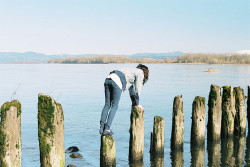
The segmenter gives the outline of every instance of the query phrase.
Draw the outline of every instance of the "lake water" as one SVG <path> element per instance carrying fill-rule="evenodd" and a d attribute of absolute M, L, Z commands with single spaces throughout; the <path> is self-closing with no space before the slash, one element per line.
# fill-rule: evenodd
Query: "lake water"
<path fill-rule="evenodd" d="M 78 146 L 84 159 L 70 159 L 69 154 L 65 154 L 66 160 L 66 166 L 70 163 L 80 166 L 99 166 L 100 145 L 99 124 L 101 111 L 104 104 L 104 90 L 103 85 L 105 78 L 111 70 L 129 67 L 135 67 L 135 64 L 103 64 L 101 65 L 93 64 L 0 64 L 0 104 L 10 100 L 15 89 L 17 94 L 13 96 L 22 103 L 22 167 L 33 167 L 40 166 L 37 124 L 37 110 L 38 94 L 43 93 L 52 96 L 57 102 L 61 103 L 64 111 L 65 123 L 65 148 L 72 146 Z M 140 103 L 144 106 L 145 110 L 144 117 L 145 132 L 144 147 L 144 166 L 150 166 L 150 156 L 149 152 L 150 144 L 150 134 L 153 129 L 153 118 L 157 115 L 162 116 L 165 120 L 165 143 L 164 166 L 171 166 L 171 154 L 170 144 L 172 121 L 172 114 L 173 100 L 176 95 L 183 95 L 184 107 L 184 123 L 185 127 L 184 140 L 184 150 L 183 154 L 184 166 L 191 166 L 190 140 L 192 103 L 196 95 L 205 97 L 207 102 L 211 83 L 220 86 L 228 85 L 231 86 L 241 86 L 247 95 L 247 85 L 250 85 L 250 65 L 181 65 L 167 64 L 157 65 L 149 64 L 150 74 L 150 79 L 145 85 L 142 90 Z M 128 166 L 129 139 L 129 135 L 131 104 L 127 90 L 121 97 L 120 104 L 111 128 L 115 132 L 114 137 L 116 144 L 116 158 L 117 166 Z M 244 155 L 240 159 L 234 152 L 235 161 L 240 161 L 249 162 L 250 147 L 245 147 L 245 137 L 241 143 Z M 201 153 L 201 157 L 205 157 L 205 167 L 209 163 L 208 158 L 207 145 L 205 151 Z M 202 70 L 206 70 L 210 67 L 221 71 L 218 73 L 206 73 Z M 232 148 L 238 147 L 236 142 L 231 142 Z M 222 151 L 222 161 L 229 157 L 225 157 Z"/>

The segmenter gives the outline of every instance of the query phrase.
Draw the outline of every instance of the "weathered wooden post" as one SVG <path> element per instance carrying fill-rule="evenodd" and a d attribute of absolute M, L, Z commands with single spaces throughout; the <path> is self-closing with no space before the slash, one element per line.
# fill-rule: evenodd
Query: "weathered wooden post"
<path fill-rule="evenodd" d="M 221 133 L 221 137 L 228 137 L 233 136 L 234 132 L 234 121 L 236 112 L 235 107 L 235 97 L 233 92 L 233 87 L 229 86 L 223 86 L 222 104 L 222 116 Z"/>
<path fill-rule="evenodd" d="M 151 134 L 151 141 L 150 150 L 151 156 L 158 155 L 164 155 L 164 133 L 165 121 L 162 117 L 158 116 L 155 116 L 154 119 L 154 123 L 153 132 Z"/>
<path fill-rule="evenodd" d="M 13 166 L 17 167 L 21 167 L 21 105 L 19 101 L 15 100 L 12 100 L 14 101 L 4 103 L 1 108 L 1 112 L 0 133 L 0 166 L 3 167 L 9 167 Z"/>
<path fill-rule="evenodd" d="M 55 166 L 60 167 L 64 167 L 65 165 L 65 161 L 64 140 L 64 118 L 62 106 L 49 96 L 41 94 L 39 94 L 38 97 L 38 135 L 39 139 L 40 155 L 40 162 L 42 167 Z"/>
<path fill-rule="evenodd" d="M 183 103 L 182 96 L 176 96 L 174 99 L 173 106 L 172 121 L 172 125 L 171 142 L 171 147 L 175 148 L 182 147 L 183 147 L 184 127 L 184 120 Z"/>
<path fill-rule="evenodd" d="M 212 84 L 210 88 L 209 98 L 208 103 L 208 117 L 207 132 L 207 136 L 208 140 L 218 142 L 220 141 L 221 129 L 221 88 L 218 86 Z"/>
<path fill-rule="evenodd" d="M 207 144 L 208 160 L 208 166 L 211 167 L 216 167 L 220 166 L 220 156 L 221 158 L 220 153 L 221 155 L 220 150 L 220 142 L 218 141 L 208 141 Z"/>
<path fill-rule="evenodd" d="M 234 124 L 234 131 L 236 135 L 246 135 L 246 116 L 245 101 L 245 97 L 244 90 L 239 87 L 235 87 L 234 89 L 235 95 L 235 106 L 236 112 Z"/>
<path fill-rule="evenodd" d="M 193 102 L 192 107 L 192 119 L 191 136 L 191 143 L 194 145 L 202 145 L 203 147 L 205 140 L 205 117 L 206 113 L 205 104 L 205 99 L 204 97 L 196 96 Z"/>
<path fill-rule="evenodd" d="M 131 162 L 142 161 L 143 161 L 144 145 L 144 110 L 142 110 L 138 107 L 133 105 L 130 118 L 131 123 L 130 126 L 130 139 L 129 144 L 130 142 L 129 149 L 129 159 Z"/>
<path fill-rule="evenodd" d="M 250 127 L 250 86 L 248 86 L 248 93 L 247 106 L 247 111 L 248 123 L 248 127 Z"/>
<path fill-rule="evenodd" d="M 183 150 L 184 132 L 184 118 L 183 105 L 183 101 L 182 96 L 175 96 L 173 104 L 172 121 L 171 143 L 171 165 L 174 167 L 181 167 L 184 165 L 183 154 Z"/>
<path fill-rule="evenodd" d="M 100 166 L 103 167 L 115 167 L 116 165 L 116 149 L 115 142 L 113 138 L 113 136 L 109 135 L 104 136 L 104 135 L 101 136 L 101 140 L 100 157 Z"/>
<path fill-rule="evenodd" d="M 197 166 L 202 167 L 200 166 L 205 166 L 205 117 L 206 113 L 205 106 L 205 99 L 204 97 L 196 96 L 193 102 L 192 107 L 192 117 L 191 136 L 191 164 L 192 162 L 191 166 Z"/>

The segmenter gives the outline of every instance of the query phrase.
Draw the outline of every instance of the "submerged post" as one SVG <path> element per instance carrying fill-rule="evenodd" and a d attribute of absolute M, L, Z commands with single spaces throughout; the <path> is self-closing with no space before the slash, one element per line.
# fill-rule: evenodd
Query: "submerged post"
<path fill-rule="evenodd" d="M 132 162 L 139 161 L 143 161 L 144 145 L 144 110 L 142 110 L 138 107 L 133 105 L 130 118 L 131 123 L 130 126 L 130 139 L 129 144 L 130 142 L 129 149 L 129 160 Z"/>
<path fill-rule="evenodd" d="M 221 89 L 220 87 L 215 85 L 211 85 L 210 90 L 208 104 L 208 119 L 207 130 L 207 134 L 208 140 L 212 141 L 216 141 L 218 142 L 220 141 L 221 125 Z"/>
<path fill-rule="evenodd" d="M 158 116 L 155 116 L 154 118 L 154 122 L 153 133 L 151 133 L 151 138 L 150 153 L 152 157 L 158 155 L 163 155 L 164 157 L 164 133 L 165 121 L 162 117 Z"/>
<path fill-rule="evenodd" d="M 62 106 L 49 96 L 41 94 L 39 94 L 38 97 L 38 135 L 39 139 L 40 155 L 40 159 L 41 167 L 54 166 L 60 167 L 64 167 L 65 165 L 65 161 L 64 140 L 64 118 Z"/>
<path fill-rule="evenodd" d="M 101 136 L 101 140 L 100 157 L 100 166 L 103 167 L 115 167 L 116 165 L 116 149 L 115 142 L 113 138 L 113 136 L 109 135 L 104 136 L 104 135 Z"/>
<path fill-rule="evenodd" d="M 205 99 L 204 97 L 196 96 L 193 102 L 192 107 L 192 119 L 191 136 L 191 141 L 193 144 L 194 145 L 204 145 L 205 139 L 205 117 L 206 113 L 205 104 Z"/>
<path fill-rule="evenodd" d="M 184 120 L 183 103 L 182 96 L 176 96 L 174 99 L 173 106 L 172 121 L 172 125 L 171 142 L 171 148 L 176 148 L 183 147 L 184 125 Z"/>
<path fill-rule="evenodd" d="M 247 111 L 248 123 L 248 127 L 250 127 L 250 86 L 248 86 L 248 93 L 247 106 Z"/>
<path fill-rule="evenodd" d="M 235 95 L 235 106 L 236 112 L 234 124 L 234 131 L 236 135 L 246 135 L 246 116 L 245 101 L 245 97 L 244 90 L 239 87 L 235 87 L 234 89 Z"/>
<path fill-rule="evenodd" d="M 233 87 L 229 86 L 223 86 L 222 104 L 222 117 L 221 132 L 221 136 L 224 137 L 228 137 L 233 136 L 234 132 L 234 121 L 236 112 L 235 107 L 235 98 L 234 94 Z"/>
<path fill-rule="evenodd" d="M 21 167 L 21 105 L 19 101 L 15 100 L 12 100 L 14 101 L 4 103 L 1 108 L 1 112 L 0 133 L 0 166 L 3 167 L 13 166 L 17 167 Z"/>

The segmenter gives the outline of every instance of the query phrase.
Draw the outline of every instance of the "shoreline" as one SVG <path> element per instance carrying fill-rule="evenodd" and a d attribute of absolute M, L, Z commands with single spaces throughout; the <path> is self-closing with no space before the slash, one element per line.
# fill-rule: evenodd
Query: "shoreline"
<path fill-rule="evenodd" d="M 149 62 L 141 63 L 52 63 L 40 62 L 42 63 L 34 62 L 30 63 L 24 62 L 25 63 L 19 62 L 0 62 L 0 65 L 5 64 L 96 64 L 94 65 L 101 64 L 169 64 L 173 65 L 171 64 L 182 65 L 250 65 L 250 64 L 241 64 L 243 63 L 239 64 L 237 63 L 231 64 L 233 63 L 220 64 L 216 64 L 200 63 L 147 63 Z"/>

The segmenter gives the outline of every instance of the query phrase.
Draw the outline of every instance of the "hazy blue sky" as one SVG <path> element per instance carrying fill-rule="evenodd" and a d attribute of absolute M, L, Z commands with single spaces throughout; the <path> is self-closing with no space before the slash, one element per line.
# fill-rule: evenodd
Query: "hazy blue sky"
<path fill-rule="evenodd" d="M 131 54 L 141 52 L 169 52 L 173 51 L 194 52 L 234 52 L 240 50 L 250 49 L 250 0 L 143 0 L 0 0 L 0 52 L 9 51 L 14 51 L 21 52 L 32 51 L 50 54 L 57 54 L 66 53 L 70 54 L 91 53 Z"/>

